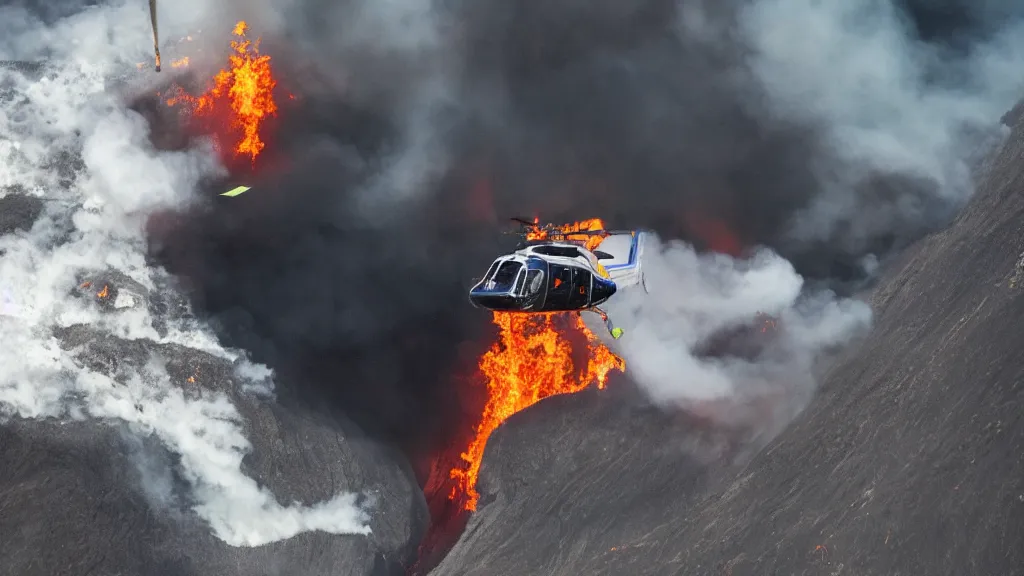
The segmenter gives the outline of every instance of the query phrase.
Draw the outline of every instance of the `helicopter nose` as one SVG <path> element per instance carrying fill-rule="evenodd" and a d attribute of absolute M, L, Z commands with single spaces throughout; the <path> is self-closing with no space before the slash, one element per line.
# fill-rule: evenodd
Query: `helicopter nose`
<path fill-rule="evenodd" d="M 592 292 L 592 301 L 599 302 L 606 300 L 617 292 L 617 287 L 615 283 L 611 281 L 595 277 Z"/>

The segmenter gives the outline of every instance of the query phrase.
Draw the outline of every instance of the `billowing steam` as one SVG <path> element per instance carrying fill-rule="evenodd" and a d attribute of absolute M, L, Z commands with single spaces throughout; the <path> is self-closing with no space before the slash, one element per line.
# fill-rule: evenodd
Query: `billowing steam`
<path fill-rule="evenodd" d="M 46 27 L 13 9 L 0 9 L 0 61 L 46 57 L 47 63 L 36 76 L 18 67 L 0 68 L 0 196 L 21 193 L 43 199 L 42 215 L 31 229 L 0 237 L 0 292 L 5 296 L 0 323 L 0 413 L 6 417 L 91 419 L 122 424 L 141 436 L 155 436 L 179 457 L 178 472 L 192 488 L 196 512 L 209 523 L 214 533 L 230 545 L 256 546 L 315 529 L 336 533 L 368 533 L 367 519 L 353 494 L 342 494 L 314 506 L 286 506 L 242 471 L 242 459 L 250 447 L 239 412 L 224 393 L 215 390 L 195 399 L 168 375 L 164 359 L 154 354 L 143 367 L 99 370 L 87 365 L 76 348 L 57 338 L 61 329 L 78 325 L 98 333 L 99 337 L 180 345 L 235 362 L 238 380 L 265 390 L 271 383 L 268 371 L 221 347 L 213 336 L 192 321 L 169 319 L 165 331 L 155 328 L 155 316 L 141 296 L 122 291 L 106 306 L 104 286 L 83 283 L 83 276 L 117 275 L 144 292 L 157 292 L 165 275 L 146 263 L 144 225 L 149 214 L 163 208 L 188 205 L 200 176 L 217 173 L 210 150 L 203 147 L 183 152 L 157 152 L 148 141 L 148 125 L 105 89 L 108 78 L 134 70 L 134 62 L 145 60 L 147 16 L 143 2 L 117 2 L 90 9 Z"/>
<path fill-rule="evenodd" d="M 835 273 L 828 259 L 855 255 L 861 274 L 873 274 L 872 262 L 945 222 L 972 194 L 974 161 L 998 133 L 998 118 L 1024 95 L 1024 9 L 1019 2 L 990 2 L 957 11 L 956 3 L 897 3 L 872 0 L 832 3 L 803 0 L 761 0 L 741 4 L 737 10 L 738 36 L 728 38 L 750 49 L 742 61 L 748 76 L 739 98 L 769 131 L 780 126 L 806 127 L 808 140 L 815 142 L 804 159 L 805 188 L 769 241 L 820 278 Z M 748 259 L 697 253 L 687 243 L 651 241 L 646 266 L 650 296 L 633 289 L 611 307 L 628 333 L 619 344 L 634 378 L 658 402 L 698 410 L 729 423 L 776 429 L 801 408 L 814 390 L 816 363 L 822 354 L 866 331 L 872 318 L 868 305 L 809 286 L 790 262 L 765 248 Z M 695 3 L 682 12 L 683 32 L 704 45 L 723 46 L 726 36 L 709 34 L 700 24 L 715 21 Z M 763 193 L 757 184 L 739 195 Z M 758 322 L 760 312 L 776 319 Z"/>
<path fill-rule="evenodd" d="M 864 302 L 838 298 L 831 292 L 809 292 L 791 264 L 768 248 L 742 259 L 720 254 L 697 254 L 691 246 L 679 241 L 663 243 L 656 237 L 647 237 L 644 261 L 647 292 L 636 286 L 626 290 L 607 307 L 616 324 L 626 329 L 616 346 L 626 360 L 630 375 L 658 404 L 696 410 L 729 425 L 750 427 L 757 432 L 776 430 L 801 409 L 814 390 L 816 359 L 868 329 L 872 311 Z"/>
<path fill-rule="evenodd" d="M 973 193 L 972 162 L 995 135 L 996 121 L 1024 94 L 1024 5 L 1010 1 L 983 2 L 960 13 L 951 1 L 895 3 L 875 0 L 823 3 L 810 0 L 758 0 L 739 11 L 740 31 L 753 52 L 747 60 L 755 82 L 769 98 L 753 108 L 773 121 L 821 127 L 821 147 L 807 161 L 818 190 L 807 206 L 793 214 L 787 240 L 798 243 L 831 242 L 853 253 L 882 248 L 877 242 L 896 235 L 903 243 L 942 223 Z M 950 34 L 923 39 L 938 24 L 955 27 Z M 927 19 L 931 12 L 943 19 L 960 21 L 935 22 Z"/>

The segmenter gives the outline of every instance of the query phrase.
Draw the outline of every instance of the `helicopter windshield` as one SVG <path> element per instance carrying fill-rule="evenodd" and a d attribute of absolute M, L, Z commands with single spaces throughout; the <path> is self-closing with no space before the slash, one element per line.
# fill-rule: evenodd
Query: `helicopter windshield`
<path fill-rule="evenodd" d="M 507 292 L 512 290 L 516 280 L 517 274 L 522 267 L 522 263 L 512 260 L 507 260 L 499 264 L 497 269 L 487 282 L 484 287 L 487 291 L 502 292 Z"/>

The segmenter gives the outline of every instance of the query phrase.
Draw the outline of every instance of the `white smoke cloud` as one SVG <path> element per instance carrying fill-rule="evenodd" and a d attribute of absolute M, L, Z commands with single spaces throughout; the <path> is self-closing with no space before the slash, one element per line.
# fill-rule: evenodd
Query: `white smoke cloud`
<path fill-rule="evenodd" d="M 973 14 L 992 26 L 990 32 L 964 42 L 959 53 L 918 38 L 893 0 L 851 0 L 843 3 L 808 0 L 756 0 L 741 4 L 736 29 L 712 31 L 700 3 L 684 3 L 680 25 L 683 33 L 713 45 L 737 37 L 750 49 L 744 62 L 761 90 L 747 103 L 762 120 L 814 126 L 823 131 L 826 148 L 820 157 L 810 158 L 820 189 L 809 206 L 793 216 L 788 237 L 798 243 L 829 241 L 857 251 L 866 242 L 911 227 L 927 227 L 967 200 L 974 191 L 972 170 L 981 145 L 1001 136 L 999 120 L 1024 94 L 1024 5 L 1010 0 L 978 3 Z M 645 263 L 650 294 L 633 287 L 611 301 L 608 312 L 627 332 L 615 345 L 624 356 L 633 379 L 659 404 L 684 406 L 736 424 L 781 426 L 804 406 L 816 387 L 816 371 L 824 354 L 868 331 L 872 310 L 866 303 L 808 289 L 789 262 L 765 249 L 745 261 L 722 255 L 698 255 L 686 244 L 650 238 Z M 753 322 L 758 311 L 777 317 L 778 330 L 764 335 L 754 358 L 709 356 L 701 351 L 717 336 Z M 869 253 L 862 262 L 869 274 L 878 270 L 878 260 Z"/>
<path fill-rule="evenodd" d="M 1024 95 L 1024 9 L 1020 3 L 998 2 L 979 3 L 975 12 L 985 18 L 1002 9 L 1006 16 L 996 21 L 995 32 L 971 43 L 962 59 L 917 38 L 892 0 L 853 0 L 842 2 L 820 2 L 813 0 L 756 0 L 741 10 L 739 30 L 753 50 L 747 64 L 767 93 L 768 101 L 755 104 L 766 117 L 823 126 L 833 158 L 815 167 L 822 192 L 808 208 L 794 217 L 792 235 L 798 241 L 838 239 L 851 244 L 914 224 L 933 224 L 936 207 L 958 207 L 973 193 L 970 161 L 977 155 L 979 133 L 996 134 L 999 118 Z M 921 182 L 918 186 L 882 189 L 872 179 L 880 175 L 898 175 Z"/>
<path fill-rule="evenodd" d="M 649 294 L 637 286 L 625 289 L 609 302 L 608 311 L 615 324 L 625 329 L 625 334 L 613 345 L 627 362 L 627 372 L 658 404 L 702 411 L 727 423 L 777 429 L 800 410 L 815 389 L 815 361 L 832 348 L 846 343 L 869 328 L 872 312 L 864 302 L 836 298 L 831 292 L 808 293 L 791 263 L 765 248 L 745 260 L 719 254 L 697 254 L 691 245 L 678 241 L 663 243 L 655 236 L 648 234 L 643 262 Z M 701 352 L 710 341 L 736 329 L 732 342 L 746 340 L 761 352 L 753 356 L 709 355 Z M 776 328 L 760 333 L 759 312 L 776 319 Z"/>
<path fill-rule="evenodd" d="M 285 539 L 305 531 L 368 534 L 367 518 L 350 493 L 312 506 L 285 506 L 241 470 L 242 458 L 252 447 L 245 436 L 242 417 L 226 395 L 212 392 L 199 399 L 187 397 L 155 357 L 148 366 L 119 377 L 85 367 L 53 336 L 53 329 L 81 324 L 121 338 L 180 344 L 240 363 L 236 374 L 253 378 L 252 389 L 266 393 L 267 368 L 251 365 L 220 346 L 209 332 L 187 324 L 172 325 L 166 336 L 160 336 L 147 309 L 127 293 L 112 310 L 101 312 L 93 299 L 71 297 L 81 273 L 116 271 L 150 291 L 161 272 L 146 266 L 143 227 L 148 214 L 163 207 L 187 204 L 199 177 L 220 170 L 206 146 L 184 152 L 158 152 L 148 144 L 146 122 L 107 91 L 106 78 L 135 69 L 134 63 L 147 60 L 151 46 L 146 3 L 121 1 L 95 7 L 46 27 L 11 9 L 0 10 L 0 61 L 48 56 L 52 69 L 39 80 L 11 69 L 0 68 L 0 197 L 14 186 L 46 200 L 43 215 L 31 230 L 0 237 L 0 328 L 0 415 L 28 418 L 89 418 L 122 424 L 142 435 L 154 435 L 180 457 L 181 472 L 193 488 L 197 513 L 208 522 L 216 536 L 233 546 L 254 546 Z M 82 162 L 74 184 L 61 186 L 51 162 L 59 150 L 80 150 Z M 58 221 L 70 210 L 75 230 L 66 235 Z M 188 33 L 168 25 L 167 34 Z"/>

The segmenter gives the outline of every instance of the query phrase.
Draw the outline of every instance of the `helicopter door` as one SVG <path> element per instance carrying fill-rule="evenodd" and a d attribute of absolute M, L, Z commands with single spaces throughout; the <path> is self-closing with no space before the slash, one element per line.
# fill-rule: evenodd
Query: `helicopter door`
<path fill-rule="evenodd" d="M 572 295 L 573 285 L 573 268 L 567 266 L 551 263 L 549 267 L 550 276 L 548 286 L 547 296 L 544 303 L 543 309 L 547 311 L 562 311 L 568 309 L 569 301 Z"/>
<path fill-rule="evenodd" d="M 588 307 L 590 305 L 593 279 L 593 275 L 588 271 L 582 268 L 572 267 L 573 273 L 572 290 L 569 297 L 569 307 L 572 309 L 579 309 Z"/>

